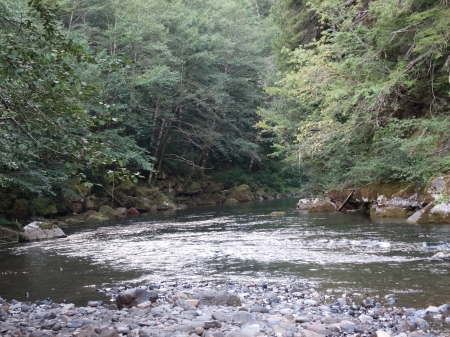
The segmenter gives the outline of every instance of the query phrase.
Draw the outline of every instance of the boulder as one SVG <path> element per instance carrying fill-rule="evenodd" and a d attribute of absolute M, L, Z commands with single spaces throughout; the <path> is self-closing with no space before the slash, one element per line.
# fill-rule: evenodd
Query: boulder
<path fill-rule="evenodd" d="M 233 198 L 230 198 L 226 200 L 225 204 L 236 204 L 240 202 L 238 201 L 237 200 Z"/>
<path fill-rule="evenodd" d="M 203 192 L 200 184 L 196 182 L 191 182 L 185 187 L 184 192 L 185 195 L 197 195 Z"/>
<path fill-rule="evenodd" d="M 49 239 L 54 238 L 62 238 L 67 236 L 65 234 L 57 225 L 41 222 L 36 221 L 29 224 L 23 228 L 23 232 L 19 233 L 19 242 L 27 242 L 35 240 Z"/>
<path fill-rule="evenodd" d="M 416 212 L 407 219 L 407 222 L 412 223 L 450 223 L 450 201 L 446 201 L 437 205 L 430 204 L 423 208 L 423 209 Z"/>
<path fill-rule="evenodd" d="M 450 200 L 441 203 L 431 208 L 429 212 L 428 221 L 430 223 L 449 223 L 450 221 Z"/>
<path fill-rule="evenodd" d="M 298 203 L 297 204 L 297 209 L 302 210 L 307 210 L 311 212 L 324 212 L 335 211 L 336 209 L 335 205 L 329 201 L 324 200 L 319 198 L 309 198 L 307 199 L 300 199 Z"/>
<path fill-rule="evenodd" d="M 269 216 L 285 216 L 285 212 L 278 212 L 277 211 L 270 213 Z"/>
<path fill-rule="evenodd" d="M 136 208 L 132 207 L 128 209 L 127 212 L 128 215 L 134 215 L 139 214 L 139 211 L 136 210 Z"/>
<path fill-rule="evenodd" d="M 136 184 L 132 181 L 128 179 L 125 179 L 115 188 L 115 192 L 119 192 L 122 193 L 127 196 L 135 196 L 136 194 L 136 188 L 137 190 Z"/>
<path fill-rule="evenodd" d="M 77 213 L 77 214 L 82 212 L 83 208 L 83 204 L 80 202 L 71 202 L 67 207 L 68 210 L 72 213 Z"/>
<path fill-rule="evenodd" d="M 242 306 L 239 296 L 223 291 L 210 291 L 208 292 L 204 292 L 195 294 L 190 298 L 199 300 L 199 305 L 217 306 L 221 305 L 226 306 Z"/>
<path fill-rule="evenodd" d="M 110 207 L 105 205 L 103 206 L 101 206 L 98 212 L 100 214 L 105 217 L 109 219 L 115 219 L 117 216 L 116 211 Z"/>
<path fill-rule="evenodd" d="M 94 196 L 90 196 L 86 197 L 84 202 L 83 205 L 85 210 L 93 210 L 98 211 L 100 207 L 100 201 Z"/>
<path fill-rule="evenodd" d="M 439 199 L 440 196 L 445 195 L 450 195 L 450 175 L 446 175 L 448 176 L 441 176 L 430 179 L 427 184 L 425 188 L 425 200 L 427 203 L 432 202 Z"/>
<path fill-rule="evenodd" d="M 153 303 L 158 299 L 158 294 L 152 291 L 148 291 L 141 288 L 131 288 L 133 289 L 128 289 L 122 292 L 117 296 L 116 301 L 117 306 L 120 310 L 123 308 L 129 308 L 137 306 L 139 304 L 149 301 Z"/>
<path fill-rule="evenodd" d="M 254 200 L 254 199 L 249 186 L 244 184 L 231 188 L 229 191 L 229 196 L 227 197 L 235 199 L 240 202 L 245 202 Z"/>
<path fill-rule="evenodd" d="M 405 217 L 405 218 L 412 214 L 412 211 L 408 210 L 409 209 L 404 207 L 398 206 L 388 206 L 384 207 L 384 206 L 373 205 L 370 210 L 370 216 L 373 217 Z"/>
<path fill-rule="evenodd" d="M 37 197 L 37 198 L 33 200 L 30 206 L 30 211 L 32 214 L 44 216 L 48 216 L 55 215 L 57 212 L 56 204 L 50 199 L 46 197 Z"/>
<path fill-rule="evenodd" d="M 127 208 L 123 207 L 120 207 L 115 209 L 117 217 L 118 216 L 122 216 L 127 214 Z"/>

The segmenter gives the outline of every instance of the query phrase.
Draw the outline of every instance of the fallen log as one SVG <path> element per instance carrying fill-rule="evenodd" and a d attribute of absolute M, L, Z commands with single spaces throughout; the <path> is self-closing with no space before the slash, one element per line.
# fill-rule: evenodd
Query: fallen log
<path fill-rule="evenodd" d="M 345 206 L 354 194 L 356 190 L 354 189 L 348 196 L 342 204 L 337 210 L 337 211 L 341 211 Z"/>

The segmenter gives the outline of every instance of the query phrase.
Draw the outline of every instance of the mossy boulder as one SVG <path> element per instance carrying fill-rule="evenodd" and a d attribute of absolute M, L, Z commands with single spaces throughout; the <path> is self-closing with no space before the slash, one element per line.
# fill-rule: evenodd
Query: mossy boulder
<path fill-rule="evenodd" d="M 375 218 L 382 217 L 393 217 L 406 218 L 411 215 L 412 215 L 413 212 L 404 207 L 398 206 L 390 206 L 382 207 L 375 205 L 373 205 L 370 210 L 370 216 Z"/>
<path fill-rule="evenodd" d="M 239 203 L 239 201 L 233 198 L 228 198 L 225 203 L 226 204 L 235 204 Z"/>
<path fill-rule="evenodd" d="M 57 208 L 55 203 L 50 198 L 44 197 L 38 197 L 32 201 L 30 207 L 30 212 L 35 215 L 48 216 L 55 215 L 57 212 Z"/>
<path fill-rule="evenodd" d="M 29 202 L 25 199 L 16 199 L 14 202 L 12 209 L 9 212 L 9 214 L 12 219 L 15 219 L 22 220 L 27 218 L 28 214 Z"/>
<path fill-rule="evenodd" d="M 254 200 L 251 191 L 250 187 L 247 185 L 243 184 L 238 186 L 237 186 L 230 189 L 228 197 L 236 200 L 240 202 L 245 202 Z"/>
<path fill-rule="evenodd" d="M 158 210 L 162 211 L 163 210 L 173 210 L 177 209 L 177 208 L 172 199 L 169 197 L 165 195 L 162 195 L 157 199 L 152 202 L 156 205 L 157 209 Z"/>
<path fill-rule="evenodd" d="M 108 218 L 109 219 L 115 219 L 117 216 L 116 211 L 112 208 L 108 206 L 104 205 L 105 206 L 101 206 L 98 212 L 100 214 L 103 216 Z"/>
<path fill-rule="evenodd" d="M 136 191 L 135 195 L 136 197 L 140 197 L 153 198 L 159 195 L 159 189 L 158 187 L 154 187 L 138 185 L 137 187 L 136 185 Z"/>
<path fill-rule="evenodd" d="M 156 210 L 157 208 L 154 201 L 152 201 L 144 197 L 131 197 L 126 195 L 122 193 L 120 193 L 116 195 L 117 199 L 121 202 L 124 207 L 129 208 L 133 207 L 135 208 L 140 212 L 144 212 L 152 210 Z"/>
<path fill-rule="evenodd" d="M 186 195 L 197 195 L 201 193 L 202 193 L 202 188 L 200 184 L 196 182 L 192 182 L 185 186 L 184 193 Z"/>
<path fill-rule="evenodd" d="M 97 197 L 93 196 L 87 196 L 84 201 L 83 206 L 85 210 L 93 210 L 97 211 L 100 207 L 100 201 Z"/>
<path fill-rule="evenodd" d="M 118 192 L 122 193 L 128 196 L 134 196 L 136 195 L 136 191 L 137 185 L 132 181 L 128 179 L 124 179 L 119 185 L 115 187 L 115 193 Z"/>
<path fill-rule="evenodd" d="M 83 183 L 79 177 L 73 177 L 69 179 L 68 179 L 66 183 L 67 186 L 69 190 L 70 190 L 75 194 L 72 196 L 67 197 L 72 201 L 78 201 L 91 193 L 91 187 L 87 186 Z"/>

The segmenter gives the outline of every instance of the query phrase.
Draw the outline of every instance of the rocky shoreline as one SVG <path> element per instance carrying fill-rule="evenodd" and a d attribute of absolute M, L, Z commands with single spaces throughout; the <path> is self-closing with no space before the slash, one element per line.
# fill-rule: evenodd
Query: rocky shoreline
<path fill-rule="evenodd" d="M 120 336 L 139 337 L 153 336 L 178 337 L 254 337 L 258 336 L 297 337 L 349 336 L 360 337 L 391 337 L 450 336 L 450 304 L 429 307 L 425 309 L 401 308 L 395 306 L 395 296 L 390 294 L 377 298 L 367 298 L 355 293 L 336 294 L 331 291 L 321 294 L 304 284 L 298 283 L 273 285 L 264 283 L 250 284 L 180 284 L 168 282 L 133 288 L 122 287 L 98 290 L 111 298 L 111 304 L 91 300 L 84 308 L 68 303 L 57 304 L 48 299 L 32 303 L 0 300 L 0 335 L 5 336 L 42 337 L 50 336 L 67 337 L 116 337 Z"/>

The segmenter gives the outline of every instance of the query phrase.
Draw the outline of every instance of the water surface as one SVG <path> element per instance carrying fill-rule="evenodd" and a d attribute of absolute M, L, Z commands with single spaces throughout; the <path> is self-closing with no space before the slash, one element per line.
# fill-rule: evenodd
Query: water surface
<path fill-rule="evenodd" d="M 295 210 L 296 199 L 284 199 L 275 201 L 195 208 L 173 212 L 160 212 L 94 225 L 65 227 L 68 238 L 21 244 L 0 245 L 0 296 L 9 299 L 25 300 L 25 293 L 29 292 L 31 301 L 48 297 L 57 302 L 65 301 L 85 305 L 88 300 L 102 299 L 102 295 L 96 292 L 97 288 L 126 284 L 146 284 L 164 281 L 267 282 L 303 282 L 319 291 L 331 290 L 336 293 L 355 292 L 370 296 L 394 293 L 400 306 L 424 307 L 430 304 L 437 305 L 450 301 L 449 282 L 449 263 L 430 261 L 429 257 L 441 250 L 450 250 L 450 225 L 413 225 L 398 221 L 375 222 L 362 215 L 335 213 L 309 213 Z M 286 211 L 286 217 L 267 216 L 273 211 Z"/>

